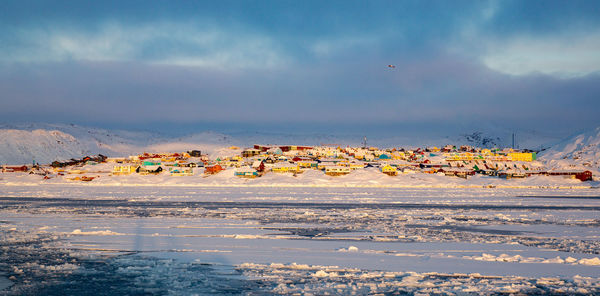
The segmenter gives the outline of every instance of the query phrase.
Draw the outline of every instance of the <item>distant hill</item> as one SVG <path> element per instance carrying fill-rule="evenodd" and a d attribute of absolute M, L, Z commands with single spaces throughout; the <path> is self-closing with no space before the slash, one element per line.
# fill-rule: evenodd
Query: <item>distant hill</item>
<path fill-rule="evenodd" d="M 522 129 L 511 129 L 495 126 L 483 125 L 478 128 L 471 127 L 472 132 L 465 133 L 456 138 L 455 139 L 456 144 L 463 144 L 473 146 L 486 148 L 503 147 L 512 147 L 512 135 L 515 134 L 515 148 L 522 149 L 539 150 L 544 147 L 548 147 L 551 143 L 555 143 L 563 139 L 565 135 L 558 134 L 546 131 L 544 132 L 524 128 Z"/>
<path fill-rule="evenodd" d="M 139 151 L 139 149 L 152 143 L 160 141 L 159 137 L 151 133 L 142 132 L 116 131 L 65 124 L 53 124 L 33 123 L 35 124 L 0 125 L 0 164 L 17 164 L 30 163 L 34 160 L 40 163 L 49 163 L 55 160 L 64 160 L 72 158 L 79 158 L 86 155 L 99 153 L 112 156 L 122 156 Z"/>
<path fill-rule="evenodd" d="M 70 135 L 57 130 L 45 130 L 37 129 L 32 131 L 9 129 L 2 129 L 0 133 L 0 163 L 5 164 L 18 164 L 31 163 L 35 160 L 36 162 L 45 163 L 61 159 L 68 159 L 74 157 L 80 157 L 88 152 L 87 147 L 74 137 Z"/>
<path fill-rule="evenodd" d="M 591 170 L 597 176 L 600 172 L 600 127 L 595 128 L 570 137 L 557 143 L 545 151 L 540 154 L 540 158 L 546 162 L 547 166 L 557 169 L 584 169 Z"/>
<path fill-rule="evenodd" d="M 34 160 L 38 163 L 47 164 L 57 160 L 67 160 L 73 158 L 80 158 L 86 155 L 101 154 L 113 157 L 127 156 L 144 152 L 178 152 L 196 149 L 202 149 L 203 153 L 216 154 L 229 154 L 233 152 L 225 148 L 234 145 L 240 145 L 239 141 L 234 140 L 230 136 L 213 132 L 204 132 L 177 138 L 165 136 L 158 133 L 133 131 L 111 130 L 68 124 L 29 123 L 31 124 L 8 124 L 0 125 L 0 164 L 30 164 Z"/>

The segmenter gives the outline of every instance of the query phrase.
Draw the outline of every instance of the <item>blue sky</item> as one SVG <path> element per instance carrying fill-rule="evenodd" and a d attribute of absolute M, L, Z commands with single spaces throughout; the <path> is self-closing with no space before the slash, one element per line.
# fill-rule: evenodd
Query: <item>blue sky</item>
<path fill-rule="evenodd" d="M 486 124 L 507 127 L 568 132 L 600 125 L 600 1 L 535 1 L 526 1 L 72 1 L 0 1 L 0 116 L 6 122 L 28 120 L 88 124 L 123 128 L 146 126 L 210 128 L 245 126 L 258 129 L 274 128 L 296 130 L 302 127 L 318 130 L 328 126 L 345 130 L 369 127 L 408 127 L 425 130 L 443 128 L 450 130 Z"/>

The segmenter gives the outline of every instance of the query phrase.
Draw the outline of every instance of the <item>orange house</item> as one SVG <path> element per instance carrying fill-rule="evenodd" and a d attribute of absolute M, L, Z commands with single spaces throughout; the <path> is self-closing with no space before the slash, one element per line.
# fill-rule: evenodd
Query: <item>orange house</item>
<path fill-rule="evenodd" d="M 205 173 L 208 174 L 214 174 L 218 173 L 223 170 L 225 170 L 218 164 L 211 166 L 206 166 L 205 169 Z"/>

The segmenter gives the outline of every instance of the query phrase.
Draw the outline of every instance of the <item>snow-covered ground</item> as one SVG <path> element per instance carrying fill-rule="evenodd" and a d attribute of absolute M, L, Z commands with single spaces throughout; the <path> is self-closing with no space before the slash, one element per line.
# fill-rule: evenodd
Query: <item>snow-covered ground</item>
<path fill-rule="evenodd" d="M 598 127 L 570 137 L 559 142 L 541 154 L 540 157 L 545 160 L 545 165 L 552 169 L 573 170 L 591 170 L 595 176 L 600 174 L 600 127 Z"/>
<path fill-rule="evenodd" d="M 78 183 L 69 185 L 23 186 L 0 186 L 0 193 L 0 280 L 12 284 L 0 294 L 84 294 L 94 289 L 104 294 L 119 292 L 127 294 L 338 294 L 401 293 L 482 294 L 507 293 L 600 294 L 600 193 L 599 189 L 497 188 L 409 188 L 145 186 L 88 186 Z"/>
<path fill-rule="evenodd" d="M 193 168 L 194 176 L 172 176 L 166 172 L 156 175 L 112 175 L 113 164 L 105 163 L 95 165 L 88 165 L 78 168 L 84 174 L 66 174 L 62 176 L 55 174 L 50 175 L 51 179 L 46 179 L 39 175 L 24 173 L 0 173 L 0 185 L 13 188 L 32 186 L 52 187 L 73 186 L 77 187 L 84 186 L 90 187 L 109 186 L 154 186 L 158 185 L 175 187 L 179 186 L 214 187 L 220 186 L 259 187 L 384 187 L 407 188 L 551 188 L 559 189 L 572 188 L 597 188 L 600 182 L 596 181 L 581 182 L 577 179 L 567 178 L 563 176 L 536 176 L 520 179 L 504 179 L 477 174 L 467 179 L 446 176 L 437 174 L 415 173 L 392 176 L 384 175 L 378 168 L 368 168 L 354 171 L 348 175 L 340 176 L 329 176 L 318 170 L 309 170 L 296 175 L 289 173 L 268 173 L 262 177 L 253 179 L 240 178 L 235 176 L 235 168 L 229 168 L 215 175 L 206 175 L 203 168 Z M 96 178 L 90 182 L 83 182 L 72 179 L 83 175 Z"/>

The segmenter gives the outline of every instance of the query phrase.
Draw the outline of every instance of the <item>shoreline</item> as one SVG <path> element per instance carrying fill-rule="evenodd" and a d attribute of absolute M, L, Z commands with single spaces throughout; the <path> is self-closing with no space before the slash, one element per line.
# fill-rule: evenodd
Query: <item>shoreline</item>
<path fill-rule="evenodd" d="M 553 189 L 562 190 L 585 189 L 599 189 L 600 194 L 600 187 L 591 185 L 587 186 L 542 185 L 407 185 L 385 184 L 367 184 L 363 185 L 349 184 L 296 184 L 286 183 L 264 184 L 212 184 L 192 183 L 176 184 L 170 183 L 159 184 L 137 183 L 51 183 L 47 184 L 31 183 L 14 183 L 10 182 L 1 184 L 8 187 L 19 187 L 24 186 L 28 187 L 51 186 L 88 187 L 202 187 L 207 188 L 211 187 L 228 188 L 271 188 L 275 187 L 298 188 L 385 188 L 412 189 Z"/>

